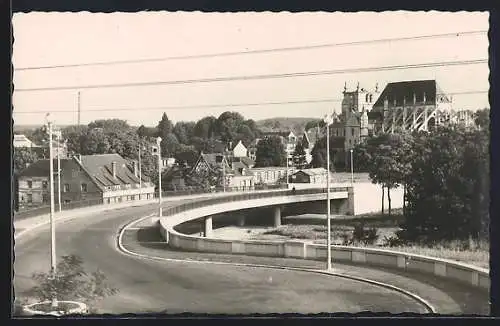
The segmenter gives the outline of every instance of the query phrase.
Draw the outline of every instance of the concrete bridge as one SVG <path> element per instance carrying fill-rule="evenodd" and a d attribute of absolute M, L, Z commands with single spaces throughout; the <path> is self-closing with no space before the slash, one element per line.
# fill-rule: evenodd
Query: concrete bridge
<path fill-rule="evenodd" d="M 161 234 L 171 247 L 191 251 L 209 252 L 225 254 L 240 254 L 276 257 L 287 257 L 320 260 L 327 259 L 327 249 L 325 245 L 317 244 L 310 244 L 300 241 L 229 240 L 211 238 L 213 217 L 225 213 L 248 209 L 266 207 L 276 227 L 280 225 L 281 213 L 285 207 L 299 207 L 304 210 L 320 210 L 323 205 L 322 213 L 326 211 L 326 189 L 302 189 L 295 191 L 291 190 L 260 193 L 251 193 L 207 199 L 183 204 L 164 210 L 165 216 L 159 220 Z M 331 250 L 332 260 L 357 264 L 365 264 L 406 271 L 416 271 L 426 274 L 452 279 L 477 288 L 490 289 L 489 270 L 453 261 L 381 249 L 364 248 L 343 246 L 333 246 Z M 340 214 L 355 214 L 354 187 L 331 187 L 332 209 L 333 213 Z M 205 237 L 185 234 L 178 231 L 178 226 L 183 223 L 200 219 L 204 219 Z"/>
<path fill-rule="evenodd" d="M 162 220 L 162 225 L 174 229 L 178 226 L 183 223 L 202 218 L 204 219 L 204 235 L 209 238 L 212 234 L 213 226 L 213 219 L 220 214 L 256 208 L 267 208 L 266 210 L 275 227 L 280 226 L 283 211 L 293 212 L 293 214 L 305 212 L 310 213 L 318 213 L 322 214 L 326 213 L 326 200 L 327 196 L 326 189 L 322 188 L 316 188 L 312 189 L 288 190 L 281 191 L 248 193 L 224 197 L 201 200 L 197 202 L 180 205 L 164 212 L 167 217 Z M 355 211 L 354 202 L 354 192 L 353 187 L 330 187 L 331 209 L 331 214 L 350 215 L 354 215 Z M 238 225 L 243 226 L 245 223 L 245 216 L 240 214 L 238 217 Z M 186 214 L 177 214 L 188 211 L 190 211 Z M 168 242 L 168 235 L 166 239 Z"/>

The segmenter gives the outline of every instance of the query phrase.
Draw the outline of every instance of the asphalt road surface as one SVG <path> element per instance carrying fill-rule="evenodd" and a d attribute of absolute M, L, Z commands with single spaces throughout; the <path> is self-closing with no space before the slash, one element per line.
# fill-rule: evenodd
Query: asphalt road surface
<path fill-rule="evenodd" d="M 180 313 L 184 312 L 228 314 L 283 313 L 359 312 L 364 311 L 399 313 L 404 312 L 426 312 L 425 307 L 413 299 L 394 291 L 354 280 L 305 272 L 211 264 L 146 260 L 125 255 L 116 248 L 117 231 L 126 223 L 154 212 L 156 206 L 150 205 L 105 212 L 57 224 L 57 256 L 76 254 L 82 257 L 86 268 L 90 270 L 100 269 L 120 292 L 99 302 L 98 312 L 103 313 Z M 33 284 L 30 275 L 36 271 L 48 271 L 50 264 L 50 233 L 48 226 L 37 229 L 16 241 L 15 247 L 14 282 L 16 296 L 22 297 Z M 438 304 L 459 314 L 463 311 L 452 298 L 433 288 L 436 292 Z M 188 256 L 193 254 L 161 250 L 164 255 L 173 255 L 177 258 L 186 257 L 199 260 L 199 254 L 194 258 Z M 395 279 L 390 273 L 379 271 L 375 276 L 385 275 L 385 279 Z M 352 273 L 364 273 L 362 268 L 349 267 Z M 284 259 L 280 260 L 273 259 L 273 263 L 293 261 Z M 143 251 L 153 249 L 140 246 Z M 202 256 L 210 259 L 213 255 Z M 250 257 L 242 259 L 257 259 Z"/>

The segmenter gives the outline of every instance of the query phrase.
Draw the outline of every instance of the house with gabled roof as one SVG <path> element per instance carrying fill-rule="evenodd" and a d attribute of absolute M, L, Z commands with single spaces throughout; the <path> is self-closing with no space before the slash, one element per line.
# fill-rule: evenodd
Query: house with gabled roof
<path fill-rule="evenodd" d="M 33 142 L 26 136 L 22 134 L 15 134 L 13 137 L 13 147 L 16 148 L 35 148 L 40 147 L 37 145 Z"/>
<path fill-rule="evenodd" d="M 76 202 L 92 200 L 107 204 L 131 200 L 153 198 L 155 187 L 148 177 L 144 175 L 140 179 L 137 161 L 130 161 L 117 154 L 102 154 L 100 155 L 80 155 L 67 159 L 61 159 L 61 202 L 66 204 Z M 48 204 L 50 199 L 49 192 L 50 160 L 43 159 L 34 163 L 19 173 L 18 180 L 19 203 L 20 207 L 41 205 Z M 54 160 L 54 193 L 58 193 L 57 174 L 57 160 Z"/>
<path fill-rule="evenodd" d="M 252 173 L 245 163 L 240 160 L 230 163 L 226 157 L 226 156 L 221 153 L 208 153 L 210 154 L 201 153 L 196 163 L 193 168 L 191 173 L 203 174 L 207 171 L 214 171 L 219 170 L 225 175 L 225 184 L 227 188 L 240 189 L 254 189 L 254 178 Z M 215 186 L 222 187 L 222 183 Z"/>
<path fill-rule="evenodd" d="M 321 184 L 326 184 L 327 176 L 327 170 L 324 168 L 313 168 L 309 169 L 303 169 L 296 172 L 291 175 L 290 182 L 293 183 L 298 183 Z M 330 180 L 333 180 L 333 175 L 330 171 Z"/>

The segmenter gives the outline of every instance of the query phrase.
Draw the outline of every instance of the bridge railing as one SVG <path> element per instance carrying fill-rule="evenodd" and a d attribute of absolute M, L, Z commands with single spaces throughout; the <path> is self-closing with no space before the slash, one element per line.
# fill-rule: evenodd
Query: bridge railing
<path fill-rule="evenodd" d="M 310 189 L 289 190 L 266 192 L 253 192 L 210 198 L 202 199 L 191 202 L 185 203 L 168 208 L 163 211 L 163 216 L 169 216 L 178 214 L 187 211 L 207 206 L 231 202 L 247 200 L 253 200 L 265 198 L 278 197 L 294 195 L 304 195 L 326 193 L 327 188 L 308 188 Z M 348 192 L 349 187 L 334 187 L 330 188 L 330 192 Z"/>
<path fill-rule="evenodd" d="M 162 191 L 162 197 L 166 198 L 196 195 L 220 193 L 225 192 L 229 193 L 246 191 L 248 192 L 264 190 L 287 189 L 287 184 L 279 184 L 277 185 L 262 185 L 251 187 L 228 187 L 224 189 L 221 187 L 211 189 L 201 188 L 192 188 L 174 191 L 172 190 Z M 24 210 L 20 210 L 14 213 L 14 219 L 19 220 L 51 213 L 50 212 L 50 205 L 45 205 Z M 80 208 L 101 205 L 105 204 L 101 197 L 96 199 L 74 201 L 67 203 L 62 203 L 62 210 L 65 211 Z M 58 203 L 55 203 L 55 212 L 59 211 Z M 158 194 L 156 191 L 151 198 L 158 198 Z M 147 200 L 146 195 L 141 199 L 136 199 L 135 201 Z"/>

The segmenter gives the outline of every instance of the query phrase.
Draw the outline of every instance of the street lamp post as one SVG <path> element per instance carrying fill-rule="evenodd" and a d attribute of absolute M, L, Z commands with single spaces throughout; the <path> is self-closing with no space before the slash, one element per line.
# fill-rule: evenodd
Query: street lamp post
<path fill-rule="evenodd" d="M 62 210 L 61 199 L 61 176 L 60 153 L 61 132 L 59 129 L 57 132 L 56 130 L 57 142 L 57 167 L 58 187 L 58 204 L 59 212 L 63 211 Z"/>
<path fill-rule="evenodd" d="M 286 151 L 286 180 L 287 190 L 289 187 L 289 166 L 288 151 Z"/>
<path fill-rule="evenodd" d="M 226 184 L 225 167 L 225 158 L 223 153 L 222 160 L 222 166 L 223 168 L 222 175 L 223 173 L 222 178 L 223 191 L 225 194 L 226 190 Z"/>
<path fill-rule="evenodd" d="M 51 276 L 55 278 L 56 272 L 56 261 L 55 234 L 54 211 L 54 176 L 52 136 L 52 122 L 47 119 L 48 132 L 49 136 L 49 167 L 50 201 L 50 218 L 51 240 Z M 52 299 L 52 306 L 57 308 L 57 298 L 55 292 Z M 45 117 L 48 118 L 49 114 Z"/>
<path fill-rule="evenodd" d="M 156 140 L 157 144 L 158 166 L 158 174 L 159 180 L 158 178 L 159 184 L 158 190 L 159 194 L 159 201 L 158 203 L 159 205 L 158 210 L 160 219 L 162 216 L 162 196 L 161 177 L 161 146 L 160 146 L 162 138 L 158 136 Z"/>
<path fill-rule="evenodd" d="M 351 162 L 350 166 L 351 164 L 351 184 L 352 186 L 354 182 L 353 169 L 353 149 L 350 149 Z"/>
<path fill-rule="evenodd" d="M 329 134 L 329 125 L 332 123 L 332 119 L 331 115 L 327 115 L 323 118 L 326 125 L 326 140 L 327 162 L 327 177 L 326 181 L 327 185 L 327 270 L 331 270 L 331 232 L 330 209 L 330 156 L 329 141 L 330 143 Z"/>
<path fill-rule="evenodd" d="M 142 190 L 142 179 L 141 162 L 141 145 L 139 145 L 138 148 L 138 159 L 139 177 L 139 184 L 140 188 L 139 193 L 139 200 L 141 200 Z"/>

